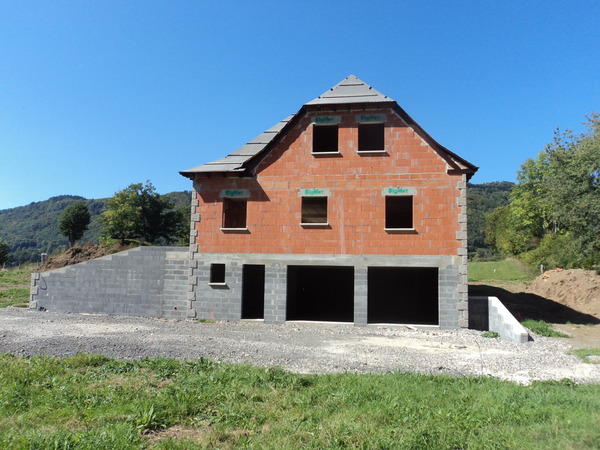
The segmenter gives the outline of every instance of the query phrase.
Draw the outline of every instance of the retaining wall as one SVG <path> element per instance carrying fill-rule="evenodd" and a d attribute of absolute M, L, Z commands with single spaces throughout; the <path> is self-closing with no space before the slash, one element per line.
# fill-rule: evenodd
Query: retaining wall
<path fill-rule="evenodd" d="M 66 312 L 110 314 L 173 318 L 185 318 L 193 314 L 188 298 L 189 249 L 185 247 L 139 247 L 134 249 L 99 258 L 60 269 L 32 274 L 30 308 Z"/>
<path fill-rule="evenodd" d="M 510 341 L 523 343 L 529 341 L 529 335 L 527 331 L 516 319 L 497 297 L 477 296 L 473 297 L 469 297 L 469 328 L 497 332 L 501 338 Z"/>

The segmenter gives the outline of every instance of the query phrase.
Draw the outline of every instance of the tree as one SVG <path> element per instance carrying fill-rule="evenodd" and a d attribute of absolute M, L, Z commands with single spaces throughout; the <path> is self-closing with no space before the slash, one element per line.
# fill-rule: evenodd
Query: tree
<path fill-rule="evenodd" d="M 600 265 L 600 114 L 592 114 L 586 123 L 587 129 L 580 136 L 568 131 L 563 133 L 557 130 L 553 140 L 536 158 L 528 160 L 522 165 L 518 175 L 518 183 L 511 192 L 509 205 L 504 209 L 490 216 L 487 239 L 497 249 L 506 254 L 519 255 L 532 264 L 557 265 L 588 268 Z"/>
<path fill-rule="evenodd" d="M 4 266 L 6 262 L 8 262 L 9 259 L 8 246 L 7 242 L 0 238 L 0 266 Z"/>
<path fill-rule="evenodd" d="M 107 201 L 106 208 L 100 219 L 103 225 L 102 234 L 103 239 L 116 239 L 123 245 L 128 242 L 139 241 L 152 244 L 161 243 L 172 243 L 176 238 L 176 234 L 182 218 L 178 212 L 172 210 L 173 204 L 167 198 L 156 193 L 153 185 L 148 180 L 145 185 L 141 183 L 131 185 L 115 194 L 112 198 Z"/>
<path fill-rule="evenodd" d="M 68 238 L 70 247 L 74 246 L 77 240 L 81 239 L 88 228 L 91 219 L 88 207 L 81 201 L 77 201 L 66 208 L 60 217 L 58 222 L 59 232 Z"/>

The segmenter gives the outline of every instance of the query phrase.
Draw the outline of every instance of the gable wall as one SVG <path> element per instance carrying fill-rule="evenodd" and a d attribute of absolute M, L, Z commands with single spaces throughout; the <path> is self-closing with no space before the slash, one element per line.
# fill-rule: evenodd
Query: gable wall
<path fill-rule="evenodd" d="M 457 255 L 462 242 L 458 239 L 460 206 L 458 201 L 462 177 L 447 175 L 447 163 L 391 110 L 368 111 L 368 113 L 387 115 L 385 138 L 387 152 L 383 154 L 358 154 L 358 126 L 355 115 L 366 112 L 362 111 L 330 112 L 321 115 L 343 115 L 339 130 L 339 155 L 311 155 L 312 137 L 311 113 L 302 118 L 258 167 L 256 178 L 212 177 L 197 177 L 195 187 L 197 192 L 199 221 L 195 223 L 198 251 L 205 253 L 337 254 L 408 255 Z M 415 232 L 385 232 L 385 198 L 382 192 L 385 187 L 408 187 L 416 189 L 413 204 Z M 222 189 L 250 189 L 247 216 L 248 232 L 224 232 L 220 230 L 222 218 L 222 200 L 219 195 Z M 328 200 L 328 221 L 331 228 L 310 228 L 301 226 L 301 201 L 299 189 L 328 189 L 331 193 Z"/>

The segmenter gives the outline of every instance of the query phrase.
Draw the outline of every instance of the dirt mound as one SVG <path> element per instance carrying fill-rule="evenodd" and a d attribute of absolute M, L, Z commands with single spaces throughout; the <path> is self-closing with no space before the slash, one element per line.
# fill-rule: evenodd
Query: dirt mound
<path fill-rule="evenodd" d="M 58 255 L 51 257 L 46 264 L 40 266 L 39 271 L 45 271 L 57 269 L 93 259 L 115 253 L 119 251 L 125 250 L 129 247 L 102 247 L 96 244 L 87 243 L 80 247 L 73 247 Z"/>
<path fill-rule="evenodd" d="M 513 281 L 473 282 L 469 284 L 469 296 L 497 296 L 518 320 L 530 319 L 547 321 L 552 323 L 595 324 L 600 324 L 600 277 L 596 272 L 578 269 L 568 270 L 555 269 L 544 273 L 528 284 Z"/>
<path fill-rule="evenodd" d="M 593 271 L 578 269 L 564 270 L 558 269 L 545 272 L 526 286 L 525 292 L 534 294 L 561 304 L 580 312 L 600 318 L 600 275 Z"/>

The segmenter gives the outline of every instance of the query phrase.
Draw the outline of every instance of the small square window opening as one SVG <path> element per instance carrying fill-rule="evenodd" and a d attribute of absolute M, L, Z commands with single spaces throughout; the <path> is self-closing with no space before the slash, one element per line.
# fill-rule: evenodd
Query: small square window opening
<path fill-rule="evenodd" d="M 223 198 L 223 217 L 222 228 L 229 229 L 246 229 L 247 205 L 247 201 L 242 199 L 237 199 Z"/>
<path fill-rule="evenodd" d="M 384 137 L 384 123 L 375 123 L 373 124 L 358 124 L 358 151 L 381 151 L 385 150 Z"/>
<path fill-rule="evenodd" d="M 338 125 L 313 125 L 313 153 L 335 153 L 339 152 L 338 147 Z"/>
<path fill-rule="evenodd" d="M 210 284 L 220 284 L 225 283 L 225 264 L 210 264 Z"/>
<path fill-rule="evenodd" d="M 301 224 L 327 224 L 327 197 L 302 197 L 302 211 Z"/>
<path fill-rule="evenodd" d="M 413 196 L 386 196 L 386 205 L 385 203 L 386 210 L 385 229 L 413 229 Z"/>

